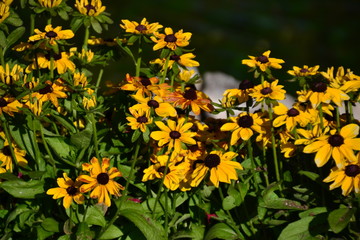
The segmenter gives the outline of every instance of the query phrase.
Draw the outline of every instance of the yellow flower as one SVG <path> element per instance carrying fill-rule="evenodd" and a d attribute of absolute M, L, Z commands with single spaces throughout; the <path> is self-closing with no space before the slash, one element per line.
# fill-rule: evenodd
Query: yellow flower
<path fill-rule="evenodd" d="M 121 197 L 120 190 L 124 190 L 123 186 L 113 180 L 114 178 L 123 176 L 122 175 L 119 170 L 115 167 L 108 169 L 110 165 L 110 159 L 106 158 L 102 158 L 102 163 L 100 164 L 97 158 L 93 157 L 90 161 L 90 164 L 86 163 L 82 164 L 82 170 L 90 173 L 90 175 L 79 175 L 78 180 L 85 183 L 80 188 L 80 192 L 84 193 L 92 190 L 90 197 L 98 199 L 98 203 L 103 203 L 110 208 L 111 202 L 109 195 L 113 195 L 117 197 Z"/>
<path fill-rule="evenodd" d="M 332 67 L 327 69 L 327 72 L 321 72 L 321 75 L 327 79 L 330 83 L 330 87 L 337 89 L 339 89 L 344 92 L 346 93 L 351 92 L 357 92 L 360 87 L 360 76 L 358 76 L 354 74 L 348 68 L 346 74 L 343 67 L 339 67 L 334 77 L 334 67 Z"/>
<path fill-rule="evenodd" d="M 184 67 L 196 67 L 200 66 L 199 62 L 198 62 L 192 59 L 196 57 L 193 53 L 187 53 L 180 55 L 172 54 L 169 59 L 167 64 L 167 68 L 171 69 L 174 63 L 176 63 Z M 161 58 L 163 59 L 156 59 L 152 61 L 150 61 L 150 64 L 159 64 L 161 67 L 162 65 L 162 71 L 165 70 L 166 66 L 166 58 Z"/>
<path fill-rule="evenodd" d="M 38 0 L 41 6 L 45 7 L 46 8 L 53 8 L 59 6 L 62 2 L 62 0 Z"/>
<path fill-rule="evenodd" d="M 168 49 L 174 50 L 178 47 L 184 47 L 189 45 L 189 41 L 192 35 L 190 32 L 185 32 L 185 33 L 181 30 L 175 33 L 172 29 L 172 28 L 167 27 L 169 28 L 165 28 L 165 34 L 161 34 L 157 32 L 154 32 L 155 37 L 153 36 L 151 37 L 152 41 L 156 43 L 153 48 L 154 51 L 161 49 L 165 47 L 170 48 Z"/>
<path fill-rule="evenodd" d="M 47 190 L 46 194 L 51 195 L 53 195 L 53 199 L 56 199 L 63 198 L 63 204 L 64 208 L 68 209 L 74 200 L 77 204 L 83 204 L 84 202 L 84 196 L 80 193 L 79 188 L 82 182 L 78 181 L 74 181 L 66 175 L 68 174 L 64 172 L 62 178 L 57 178 L 57 183 L 59 187 L 53 188 Z"/>
<path fill-rule="evenodd" d="M 0 19 L 0 23 L 2 23 L 8 16 L 9 18 L 10 12 L 10 10 L 9 5 L 5 4 L 7 3 L 0 2 L 0 14 L 1 18 Z"/>
<path fill-rule="evenodd" d="M 19 112 L 20 110 L 18 109 L 24 106 L 18 101 L 14 98 L 12 97 L 6 96 L 4 97 L 0 97 L 0 115 L 3 115 L 1 114 L 6 113 L 13 117 L 14 116 L 14 112 Z"/>
<path fill-rule="evenodd" d="M 284 104 L 280 103 L 278 105 L 273 107 L 273 111 L 278 116 L 274 119 L 273 124 L 274 127 L 279 127 L 285 124 L 288 131 L 290 131 L 295 128 L 298 124 L 302 127 L 305 127 L 310 121 L 311 120 L 309 115 L 305 112 L 295 105 L 292 108 L 288 109 Z"/>
<path fill-rule="evenodd" d="M 1 164 L 0 165 L 1 167 L 5 167 L 5 169 L 11 172 L 13 171 L 13 161 L 9 144 L 6 140 L 4 143 L 4 147 L 1 149 L 0 156 L 0 160 Z M 12 148 L 13 148 L 17 164 L 20 166 L 24 167 L 26 166 L 28 162 L 27 161 L 24 157 L 25 157 L 26 153 L 25 151 L 20 149 L 14 144 L 12 144 Z"/>
<path fill-rule="evenodd" d="M 315 158 L 315 162 L 317 167 L 321 167 L 328 162 L 328 161 L 332 155 L 338 168 L 341 168 L 345 165 L 346 161 L 354 162 L 356 161 L 356 157 L 353 150 L 360 150 L 360 138 L 356 138 L 359 133 L 359 126 L 355 124 L 349 124 L 341 128 L 340 133 L 334 133 L 330 135 L 326 135 L 318 137 L 315 141 L 308 145 L 304 147 L 303 152 L 306 153 L 316 153 Z"/>
<path fill-rule="evenodd" d="M 24 71 L 23 72 L 23 67 L 17 64 L 13 65 L 13 66 L 10 71 L 10 67 L 8 63 L 6 63 L 5 68 L 1 65 L 0 66 L 0 78 L 2 82 L 8 85 L 10 85 L 19 80 Z"/>
<path fill-rule="evenodd" d="M 151 95 L 150 93 L 150 89 L 152 86 L 156 86 L 158 84 L 159 80 L 157 77 L 153 77 L 149 78 L 145 77 L 132 77 L 128 74 L 126 74 L 126 82 L 120 87 L 122 90 L 129 91 L 138 91 L 138 94 L 142 94 L 141 95 L 145 94 L 149 96 Z"/>
<path fill-rule="evenodd" d="M 82 101 L 84 108 L 88 110 L 96 106 L 97 101 L 96 100 L 96 95 L 94 94 L 94 90 L 90 88 L 85 88 L 85 96 L 84 96 Z"/>
<path fill-rule="evenodd" d="M 309 67 L 306 65 L 305 64 L 302 68 L 295 66 L 294 65 L 293 70 L 286 71 L 288 72 L 288 74 L 299 77 L 309 76 L 316 75 L 318 73 L 319 65 L 317 65 L 313 67 Z"/>
<path fill-rule="evenodd" d="M 121 20 L 123 24 L 120 24 L 120 27 L 124 29 L 128 33 L 140 34 L 144 34 L 148 35 L 153 34 L 153 33 L 158 31 L 161 27 L 164 27 L 157 22 L 153 23 L 150 24 L 146 19 L 147 18 L 143 18 L 141 22 L 139 23 L 135 21 L 123 20 Z"/>
<path fill-rule="evenodd" d="M 45 87 L 42 88 L 32 94 L 31 97 L 36 99 L 42 102 L 50 101 L 57 107 L 59 106 L 58 102 L 58 98 L 67 98 L 67 94 L 65 92 L 66 88 L 61 80 L 58 80 L 53 83 L 49 81 L 46 82 Z"/>
<path fill-rule="evenodd" d="M 62 30 L 62 27 L 60 26 L 53 28 L 51 24 L 45 27 L 45 32 L 41 32 L 38 28 L 33 31 L 37 34 L 29 37 L 29 41 L 33 41 L 31 42 L 38 41 L 43 39 L 47 39 L 51 45 L 55 45 L 58 43 L 55 41 L 59 40 L 70 39 L 74 37 L 74 32 L 73 34 L 72 30 Z"/>
<path fill-rule="evenodd" d="M 230 117 L 231 123 L 226 123 L 219 129 L 222 131 L 232 131 L 230 143 L 230 145 L 233 145 L 237 143 L 237 142 L 240 138 L 245 141 L 249 139 L 254 134 L 253 130 L 259 133 L 263 132 L 262 127 L 263 123 L 264 125 L 264 121 L 260 116 L 260 115 L 256 113 L 252 113 L 242 112 L 236 117 Z"/>
<path fill-rule="evenodd" d="M 161 131 L 153 131 L 149 136 L 158 142 L 158 146 L 161 147 L 168 143 L 167 149 L 169 150 L 174 149 L 175 152 L 179 152 L 182 148 L 183 150 L 182 144 L 188 144 L 193 145 L 197 143 L 193 138 L 196 134 L 196 133 L 189 131 L 193 124 L 191 123 L 185 123 L 185 118 L 179 118 L 177 124 L 175 121 L 168 119 L 167 121 L 167 125 L 160 121 L 155 121 L 155 124 L 159 127 Z"/>
<path fill-rule="evenodd" d="M 234 152 L 229 152 L 223 153 L 219 151 L 212 151 L 202 160 L 198 160 L 194 165 L 194 170 L 192 174 L 192 177 L 190 185 L 194 187 L 198 186 L 205 177 L 208 172 L 210 172 L 210 181 L 215 187 L 219 187 L 219 182 L 231 183 L 231 180 L 237 180 L 238 176 L 236 172 L 236 168 L 242 170 L 243 168 L 240 163 L 236 162 L 237 161 L 232 161 L 238 154 Z"/>
<path fill-rule="evenodd" d="M 1 2 L 9 6 L 10 6 L 13 1 L 14 0 L 1 0 Z"/>
<path fill-rule="evenodd" d="M 265 52 L 260 56 L 259 57 L 249 56 L 250 59 L 246 59 L 242 60 L 242 64 L 244 64 L 252 68 L 257 67 L 259 67 L 261 71 L 265 72 L 267 70 L 265 69 L 271 68 L 280 69 L 283 67 L 279 64 L 284 63 L 284 60 L 280 59 L 273 58 L 269 58 L 270 53 L 271 51 L 269 50 Z"/>
<path fill-rule="evenodd" d="M 76 0 L 75 5 L 75 6 L 81 14 L 95 17 L 105 11 L 106 7 L 104 6 L 102 6 L 102 1 L 100 0 Z"/>
<path fill-rule="evenodd" d="M 59 74 L 63 74 L 69 70 L 74 73 L 76 65 L 69 59 L 71 55 L 71 54 L 66 52 L 62 52 L 58 54 L 54 53 L 52 56 L 54 60 L 53 63 L 53 69 L 56 69 Z M 26 73 L 30 73 L 31 71 L 35 70 L 39 67 L 40 68 L 46 68 L 50 70 L 51 68 L 51 54 L 49 53 L 47 54 L 39 53 L 36 58 L 33 59 L 33 63 L 29 65 L 26 69 Z"/>
<path fill-rule="evenodd" d="M 253 92 L 249 94 L 251 96 L 255 98 L 257 102 L 261 102 L 262 101 L 266 98 L 276 100 L 284 100 L 286 91 L 284 90 L 282 85 L 276 85 L 278 84 L 278 80 L 276 80 L 270 83 L 266 81 L 265 81 L 261 84 L 255 86 Z"/>
<path fill-rule="evenodd" d="M 88 39 L 88 44 L 91 45 L 105 45 L 109 47 L 112 47 L 117 45 L 116 39 L 111 38 L 107 39 L 97 38 L 93 36 Z M 125 40 L 121 39 L 119 39 L 120 41 L 125 42 Z"/>
<path fill-rule="evenodd" d="M 147 128 L 147 125 L 152 124 L 152 119 L 150 116 L 150 110 L 148 109 L 141 108 L 133 109 L 135 108 L 130 108 L 129 110 L 132 115 L 132 117 L 126 117 L 126 119 L 130 122 L 126 124 L 128 125 L 134 130 L 139 129 L 143 132 L 145 132 Z"/>
<path fill-rule="evenodd" d="M 195 73 L 195 71 L 193 70 L 182 70 L 179 74 L 179 78 L 181 81 L 188 82 L 194 77 Z"/>
<path fill-rule="evenodd" d="M 248 101 L 250 96 L 248 95 L 253 92 L 254 84 L 254 83 L 249 80 L 243 80 L 239 85 L 239 89 L 227 89 L 223 94 L 223 98 L 221 101 L 223 106 L 227 107 L 231 107 L 231 106 L 240 104 Z"/>
<path fill-rule="evenodd" d="M 333 182 L 329 187 L 330 191 L 336 188 L 341 186 L 343 196 L 344 195 L 345 196 L 349 195 L 352 191 L 359 193 L 360 187 L 360 164 L 359 162 L 360 154 L 358 154 L 356 162 L 348 163 L 343 167 L 341 168 L 335 167 L 331 169 L 331 172 L 328 177 L 327 177 L 322 181 L 329 183 L 329 182 Z"/>
<path fill-rule="evenodd" d="M 180 182 L 184 177 L 184 172 L 185 169 L 183 164 L 176 164 L 176 162 L 170 160 L 168 155 L 159 155 L 161 156 L 156 156 L 155 163 L 151 165 L 146 169 L 143 171 L 144 173 L 142 180 L 144 182 L 150 180 L 158 179 L 162 179 L 164 177 L 164 184 L 168 189 L 173 190 L 171 191 L 176 190 L 179 186 Z M 167 165 L 167 169 L 166 174 L 165 173 L 166 167 Z"/>

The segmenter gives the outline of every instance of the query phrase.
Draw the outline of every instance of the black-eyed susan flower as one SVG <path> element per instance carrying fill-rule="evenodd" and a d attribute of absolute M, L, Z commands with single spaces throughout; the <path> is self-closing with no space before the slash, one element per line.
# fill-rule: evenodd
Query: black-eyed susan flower
<path fill-rule="evenodd" d="M 320 72 L 322 76 L 326 78 L 329 82 L 329 86 L 336 89 L 340 89 L 342 91 L 346 93 L 353 92 L 357 92 L 360 87 L 360 76 L 355 75 L 349 68 L 345 73 L 345 71 L 344 67 L 340 66 L 337 70 L 335 76 L 334 73 L 334 67 L 332 67 L 328 68 L 326 72 Z"/>
<path fill-rule="evenodd" d="M 23 103 L 22 105 L 19 101 L 12 97 L 8 96 L 3 96 L 5 97 L 0 97 L 0 115 L 3 115 L 1 114 L 6 113 L 11 116 L 14 116 L 14 112 L 18 112 L 20 111 L 19 108 L 23 107 Z"/>
<path fill-rule="evenodd" d="M 161 121 L 155 121 L 156 126 L 162 131 L 153 131 L 150 135 L 150 137 L 158 142 L 158 146 L 161 147 L 168 143 L 167 149 L 170 150 L 174 149 L 175 152 L 179 152 L 184 147 L 181 145 L 186 144 L 193 145 L 197 143 L 193 138 L 196 134 L 196 133 L 189 131 L 193 124 L 189 122 L 185 123 L 185 118 L 178 118 L 178 122 L 168 119 L 166 125 Z"/>
<path fill-rule="evenodd" d="M 349 124 L 343 127 L 342 127 L 339 133 L 333 133 L 329 135 L 320 136 L 315 141 L 304 147 L 303 152 L 306 153 L 316 153 L 315 158 L 315 162 L 318 167 L 321 167 L 328 162 L 331 156 L 334 160 L 338 168 L 342 168 L 346 163 L 347 161 L 354 162 L 357 160 L 355 155 L 354 150 L 360 150 L 360 138 L 356 138 L 359 133 L 359 126 L 355 124 Z"/>
<path fill-rule="evenodd" d="M 62 0 L 38 0 L 39 4 L 43 7 L 48 8 L 53 8 L 59 6 L 62 2 Z"/>
<path fill-rule="evenodd" d="M 85 92 L 84 96 L 82 100 L 83 107 L 88 110 L 95 107 L 97 102 L 96 99 L 96 95 L 94 90 L 90 88 L 84 88 Z"/>
<path fill-rule="evenodd" d="M 63 198 L 63 204 L 64 208 L 68 209 L 71 205 L 74 200 L 77 204 L 83 204 L 85 199 L 82 193 L 81 194 L 79 188 L 82 183 L 79 181 L 74 181 L 70 178 L 68 177 L 67 173 L 64 172 L 62 178 L 57 178 L 57 183 L 59 187 L 53 188 L 47 190 L 46 194 L 51 195 L 53 195 L 53 199 L 56 199 Z"/>
<path fill-rule="evenodd" d="M 158 84 L 159 80 L 157 77 L 150 77 L 152 78 L 144 77 L 133 77 L 128 74 L 126 74 L 126 81 L 125 83 L 121 85 L 120 89 L 127 91 L 138 91 L 138 94 L 145 95 L 143 94 L 150 96 L 150 89 L 152 86 L 156 86 Z"/>
<path fill-rule="evenodd" d="M 238 176 L 236 172 L 236 168 L 242 170 L 243 168 L 240 163 L 232 160 L 239 154 L 232 152 L 226 152 L 224 153 L 220 151 L 212 151 L 208 154 L 201 160 L 196 161 L 193 165 L 193 169 L 192 177 L 190 185 L 194 187 L 198 186 L 202 180 L 206 177 L 207 173 L 210 172 L 210 176 L 209 179 L 212 185 L 219 188 L 219 182 L 231 183 L 231 180 L 237 180 Z"/>
<path fill-rule="evenodd" d="M 9 17 L 10 13 L 10 9 L 9 5 L 5 4 L 7 3 L 1 2 L 0 3 L 0 23 L 2 23 L 5 19 Z"/>
<path fill-rule="evenodd" d="M 174 50 L 178 47 L 184 47 L 189 45 L 189 41 L 192 35 L 190 32 L 183 32 L 183 30 L 179 30 L 179 31 L 174 33 L 173 29 L 168 27 L 164 30 L 165 34 L 154 32 L 154 36 L 151 37 L 152 41 L 156 43 L 153 48 L 154 51 L 161 49 L 166 47 L 172 50 Z"/>
<path fill-rule="evenodd" d="M 171 69 L 174 63 L 176 63 L 182 66 L 183 67 L 196 67 L 200 66 L 199 62 L 195 61 L 193 58 L 197 57 L 192 53 L 186 53 L 181 55 L 172 54 L 169 59 L 167 65 L 166 64 L 166 58 L 159 58 L 149 62 L 151 63 L 149 64 L 160 64 L 158 65 L 162 66 L 162 70 L 165 70 L 166 67 L 170 69 Z"/>
<path fill-rule="evenodd" d="M 39 67 L 40 68 L 46 69 L 46 68 L 50 70 L 51 68 L 56 69 L 59 74 L 63 74 L 69 70 L 71 72 L 75 72 L 76 65 L 70 60 L 71 54 L 66 52 L 60 52 L 59 54 L 55 54 L 55 53 L 51 54 L 49 53 L 45 54 L 41 53 L 37 54 L 37 58 L 33 58 L 33 63 L 29 65 L 26 69 L 26 73 L 30 73 L 31 71 L 35 70 Z M 51 61 L 51 57 L 53 57 L 53 65 L 52 67 Z"/>
<path fill-rule="evenodd" d="M 135 109 L 133 108 L 129 108 L 129 110 L 132 115 L 131 117 L 126 117 L 129 123 L 126 125 L 128 125 L 134 130 L 139 129 L 143 132 L 144 132 L 148 129 L 147 125 L 152 124 L 153 120 L 150 116 L 150 109 L 139 108 Z"/>
<path fill-rule="evenodd" d="M 19 66 L 21 65 L 16 64 L 11 67 L 10 67 L 8 63 L 5 65 L 5 69 L 1 64 L 0 67 L 0 80 L 4 83 L 8 85 L 10 85 L 19 80 L 21 77 L 24 71 L 23 67 Z"/>
<path fill-rule="evenodd" d="M 201 109 L 207 112 L 211 112 L 215 109 L 214 108 L 209 97 L 203 92 L 197 90 L 192 87 L 186 87 L 184 91 L 181 91 L 181 88 L 177 89 L 177 91 L 170 93 L 165 97 L 164 96 L 165 101 L 167 101 L 173 103 L 175 107 L 179 107 L 184 110 L 190 108 L 195 115 L 199 115 L 201 111 Z"/>
<path fill-rule="evenodd" d="M 102 39 L 104 38 L 97 38 L 93 36 L 88 39 L 88 44 L 91 45 L 107 45 L 105 46 L 111 47 L 116 46 L 118 44 L 116 39 L 112 38 Z M 118 39 L 119 40 L 122 42 L 126 42 L 126 40 L 122 39 Z"/>
<path fill-rule="evenodd" d="M 8 141 L 6 141 L 4 142 L 4 146 L 0 151 L 0 159 L 1 163 L 0 166 L 3 167 L 8 171 L 12 172 L 13 170 L 13 161 L 10 148 Z M 26 154 L 27 153 L 23 150 L 19 148 L 14 144 L 12 144 L 12 146 L 15 156 L 17 165 L 24 167 L 28 164 L 28 161 L 24 158 Z"/>
<path fill-rule="evenodd" d="M 284 90 L 282 85 L 278 85 L 278 80 L 276 80 L 270 83 L 266 81 L 265 81 L 261 84 L 255 86 L 253 92 L 248 94 L 252 97 L 258 102 L 260 102 L 267 98 L 267 99 L 280 100 L 284 100 L 286 91 Z"/>
<path fill-rule="evenodd" d="M 269 56 L 271 52 L 270 50 L 269 50 L 265 52 L 260 56 L 256 57 L 252 56 L 249 56 L 250 59 L 246 59 L 242 60 L 242 64 L 244 64 L 252 68 L 258 67 L 260 70 L 264 72 L 269 68 L 281 69 L 283 67 L 279 64 L 284 63 L 284 60 L 281 59 L 271 58 Z"/>
<path fill-rule="evenodd" d="M 164 101 L 161 97 L 157 96 L 151 97 L 145 97 L 138 93 L 134 95 L 130 95 L 140 104 L 136 104 L 130 108 L 137 110 L 142 109 L 150 111 L 152 108 L 156 114 L 161 117 L 175 117 L 177 116 L 177 112 L 175 108 L 169 103 Z"/>
<path fill-rule="evenodd" d="M 330 191 L 336 188 L 341 187 L 342 191 L 342 195 L 346 196 L 350 194 L 351 192 L 355 191 L 355 193 L 359 193 L 360 189 L 360 172 L 359 153 L 358 155 L 358 160 L 355 162 L 350 163 L 346 163 L 342 168 L 334 167 L 332 168 L 330 173 L 329 176 L 324 179 L 323 182 L 330 183 L 328 182 L 333 182 L 329 187 Z"/>
<path fill-rule="evenodd" d="M 124 190 L 124 187 L 115 181 L 114 178 L 122 176 L 121 172 L 115 167 L 108 169 L 110 166 L 110 159 L 106 158 L 103 158 L 101 164 L 99 162 L 97 158 L 93 157 L 90 161 L 90 163 L 86 163 L 82 164 L 82 170 L 90 173 L 90 175 L 79 175 L 78 180 L 85 183 L 80 188 L 80 192 L 84 193 L 91 191 L 90 196 L 92 198 L 98 199 L 98 203 L 103 203 L 110 208 L 111 204 L 110 195 L 113 195 L 117 197 L 121 196 L 120 190 Z"/>
<path fill-rule="evenodd" d="M 67 98 L 66 89 L 62 80 L 58 79 L 56 82 L 47 81 L 44 87 L 33 93 L 32 93 L 31 97 L 36 99 L 42 102 L 50 101 L 57 107 L 59 106 L 58 102 L 58 98 Z"/>
<path fill-rule="evenodd" d="M 139 34 L 143 34 L 148 35 L 152 34 L 162 28 L 163 26 L 161 25 L 157 22 L 153 23 L 149 23 L 146 19 L 147 18 L 143 18 L 140 23 L 136 22 L 137 21 L 122 20 L 120 21 L 124 24 L 120 24 L 120 27 L 124 29 L 127 33 Z"/>
<path fill-rule="evenodd" d="M 14 0 L 1 0 L 1 2 L 9 6 L 10 6 L 13 1 Z"/>
<path fill-rule="evenodd" d="M 264 120 L 262 119 L 258 113 L 252 113 L 242 112 L 236 117 L 230 117 L 231 122 L 230 123 L 226 123 L 219 129 L 222 131 L 230 131 L 232 132 L 231 137 L 230 144 L 233 145 L 237 143 L 237 142 L 240 138 L 245 141 L 249 139 L 254 133 L 254 131 L 260 133 L 264 130 L 262 130 L 262 125 L 264 124 Z"/>
<path fill-rule="evenodd" d="M 310 76 L 315 75 L 318 73 L 318 70 L 320 66 L 318 65 L 311 67 L 305 65 L 301 68 L 296 66 L 293 66 L 293 70 L 286 71 L 288 72 L 287 73 L 293 76 L 300 77 Z"/>
<path fill-rule="evenodd" d="M 166 187 L 171 190 L 176 190 L 179 186 L 180 182 L 184 177 L 184 175 L 185 169 L 183 164 L 176 164 L 176 162 L 171 160 L 169 156 L 167 155 L 160 155 L 155 157 L 154 163 L 147 168 L 143 171 L 144 173 L 142 180 L 143 182 L 156 179 L 160 179 L 164 178 L 163 182 Z"/>
<path fill-rule="evenodd" d="M 228 89 L 223 93 L 223 97 L 221 101 L 223 106 L 228 107 L 246 102 L 250 99 L 249 93 L 253 92 L 254 84 L 252 81 L 248 80 L 243 80 L 239 85 L 239 89 Z"/>
<path fill-rule="evenodd" d="M 188 83 L 191 81 L 191 83 L 195 83 L 192 81 L 196 75 L 195 71 L 193 70 L 187 70 L 183 69 L 183 71 L 182 69 L 178 75 L 178 78 L 182 81 Z"/>
<path fill-rule="evenodd" d="M 275 127 L 279 127 L 285 124 L 286 125 L 286 129 L 289 131 L 293 130 L 297 125 L 304 127 L 309 123 L 311 119 L 307 112 L 302 111 L 302 109 L 295 104 L 294 104 L 292 108 L 288 109 L 285 104 L 279 103 L 278 105 L 273 107 L 273 112 L 277 115 L 274 120 L 273 122 L 273 126 Z"/>
<path fill-rule="evenodd" d="M 76 0 L 75 5 L 75 6 L 82 15 L 85 15 L 95 17 L 97 16 L 106 10 L 106 7 L 102 5 L 102 1 L 100 0 Z"/>
<path fill-rule="evenodd" d="M 38 29 L 34 29 L 35 35 L 29 37 L 29 41 L 34 42 L 34 41 L 38 41 L 43 39 L 47 39 L 49 43 L 49 44 L 53 45 L 57 44 L 56 40 L 61 40 L 70 39 L 74 37 L 74 32 L 73 34 L 72 30 L 62 30 L 62 27 L 60 26 L 53 28 L 51 24 L 45 27 L 45 31 L 43 32 Z"/>

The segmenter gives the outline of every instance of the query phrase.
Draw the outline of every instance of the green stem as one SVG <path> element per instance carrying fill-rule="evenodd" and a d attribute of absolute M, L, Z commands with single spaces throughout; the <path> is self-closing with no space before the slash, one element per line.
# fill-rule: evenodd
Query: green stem
<path fill-rule="evenodd" d="M 1 64 L 4 68 L 5 70 L 5 61 L 4 56 L 5 52 L 4 52 L 2 47 L 0 47 L 0 62 Z"/>
<path fill-rule="evenodd" d="M 351 124 L 354 120 L 353 107 L 350 101 L 348 101 L 348 105 L 350 120 L 350 122 Z"/>
<path fill-rule="evenodd" d="M 89 116 L 90 114 L 90 119 L 92 124 L 93 132 L 93 141 L 95 150 L 95 154 L 98 160 L 99 159 L 100 159 L 99 149 L 98 144 L 99 144 L 98 141 L 97 131 L 95 117 L 94 118 L 94 113 L 90 113 Z"/>
<path fill-rule="evenodd" d="M 338 132 L 340 129 L 340 115 L 338 107 L 335 107 L 336 119 L 336 126 Z"/>
<path fill-rule="evenodd" d="M 52 53 L 51 52 L 50 63 L 50 78 L 52 82 L 54 79 L 54 58 Z"/>
<path fill-rule="evenodd" d="M 157 204 L 159 201 L 162 189 L 164 184 L 164 180 L 168 170 L 169 159 L 166 164 L 166 165 L 160 184 L 157 194 L 152 214 L 152 218 L 154 219 L 156 210 Z M 165 214 L 167 214 L 166 212 Z"/>
<path fill-rule="evenodd" d="M 53 168 L 54 174 L 54 176 L 56 176 L 56 172 L 57 172 L 55 161 L 49 148 L 45 138 L 44 135 L 43 128 L 40 124 L 40 132 L 42 141 L 44 145 L 46 151 L 49 156 L 49 161 Z"/>
<path fill-rule="evenodd" d="M 279 161 L 277 156 L 275 134 L 273 124 L 273 120 L 272 103 L 268 104 L 268 109 L 269 117 L 271 125 L 271 142 L 273 155 L 274 163 L 276 178 L 277 182 L 279 182 L 281 181 L 281 177 L 279 165 Z M 281 189 L 281 184 L 280 187 Z"/>
<path fill-rule="evenodd" d="M 85 32 L 83 45 L 83 49 L 87 50 L 88 48 L 88 41 L 90 33 L 90 29 L 89 28 L 91 27 L 85 27 Z"/>
<path fill-rule="evenodd" d="M 165 61 L 164 69 L 161 80 L 160 79 L 160 84 L 165 82 L 166 76 L 167 76 L 168 66 L 169 61 L 170 57 L 170 53 L 169 56 L 168 55 Z"/>
<path fill-rule="evenodd" d="M 99 88 L 102 78 L 104 70 L 102 67 L 99 72 L 99 74 L 96 82 L 95 89 L 95 94 L 97 94 Z"/>
<path fill-rule="evenodd" d="M 16 167 L 18 163 L 12 144 L 12 140 L 11 137 L 8 123 L 6 117 L 3 115 L 1 115 L 1 120 L 2 126 L 4 130 L 7 142 L 9 147 L 12 160 L 16 163 Z M 11 171 L 14 169 L 10 169 Z"/>
<path fill-rule="evenodd" d="M 140 72 L 142 59 L 142 50 L 141 37 L 139 38 L 138 47 L 138 54 L 137 58 L 138 56 L 136 63 L 136 77 L 139 77 L 140 76 Z"/>
<path fill-rule="evenodd" d="M 34 34 L 35 24 L 35 18 L 36 14 L 31 14 L 30 17 L 30 21 L 29 34 L 30 36 Z"/>

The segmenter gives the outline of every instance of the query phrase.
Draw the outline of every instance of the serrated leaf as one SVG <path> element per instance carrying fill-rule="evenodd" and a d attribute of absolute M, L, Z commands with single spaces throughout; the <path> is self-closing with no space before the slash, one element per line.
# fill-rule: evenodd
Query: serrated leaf
<path fill-rule="evenodd" d="M 28 181 L 28 182 L 18 179 L 19 180 L 13 180 L 2 182 L 0 185 L 0 187 L 13 196 L 17 198 L 30 199 L 34 199 L 37 194 L 45 193 L 44 192 L 44 183 L 43 181 L 35 180 Z"/>
<path fill-rule="evenodd" d="M 85 221 L 86 222 L 90 225 L 96 225 L 100 226 L 105 227 L 106 223 L 106 221 L 102 211 L 96 206 L 92 206 L 90 207 L 89 207 L 86 214 Z"/>
<path fill-rule="evenodd" d="M 99 239 L 102 240 L 112 239 L 116 239 L 120 237 L 121 236 L 123 236 L 123 232 L 117 227 L 114 225 L 110 225 L 107 229 L 102 235 Z"/>
<path fill-rule="evenodd" d="M 243 239 L 243 237 L 237 235 L 237 233 L 228 225 L 224 223 L 217 223 L 208 230 L 205 236 L 204 240 L 219 239 L 224 239 L 228 240 L 233 239 Z"/>
<path fill-rule="evenodd" d="M 328 220 L 330 227 L 334 232 L 334 233 L 338 233 L 342 231 L 348 225 L 351 218 L 354 214 L 356 210 L 355 208 L 341 208 L 331 211 L 328 217 Z"/>

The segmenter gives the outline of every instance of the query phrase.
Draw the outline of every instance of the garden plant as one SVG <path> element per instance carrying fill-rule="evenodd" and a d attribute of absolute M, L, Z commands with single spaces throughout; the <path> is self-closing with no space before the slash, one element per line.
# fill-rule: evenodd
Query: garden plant
<path fill-rule="evenodd" d="M 191 46 L 192 33 L 145 19 L 112 19 L 106 10 L 111 4 L 106 5 L 100 0 L 0 0 L 0 239 L 57 239 L 62 240 L 79 239 L 148 239 L 152 240 L 173 239 L 358 239 L 360 235 L 359 213 L 360 167 L 360 152 L 359 121 L 354 117 L 353 108 L 359 101 L 360 77 L 345 67 L 304 66 L 283 70 L 284 59 L 274 58 L 270 50 L 254 54 L 243 60 L 239 67 L 248 68 L 250 78 L 240 80 L 238 88 L 225 90 L 222 99 L 211 99 L 196 87 L 201 78 L 194 68 L 200 65 Z M 127 74 L 110 79 L 103 76 L 109 64 L 123 64 L 132 63 Z M 289 80 L 297 89 L 295 99 L 289 106 L 281 102 L 288 96 L 283 84 Z M 111 23 L 119 28 L 110 39 L 103 37 Z M 288 72 L 288 79 L 277 79 L 280 71 Z M 219 112 L 226 112 L 227 119 L 216 118 Z"/>

